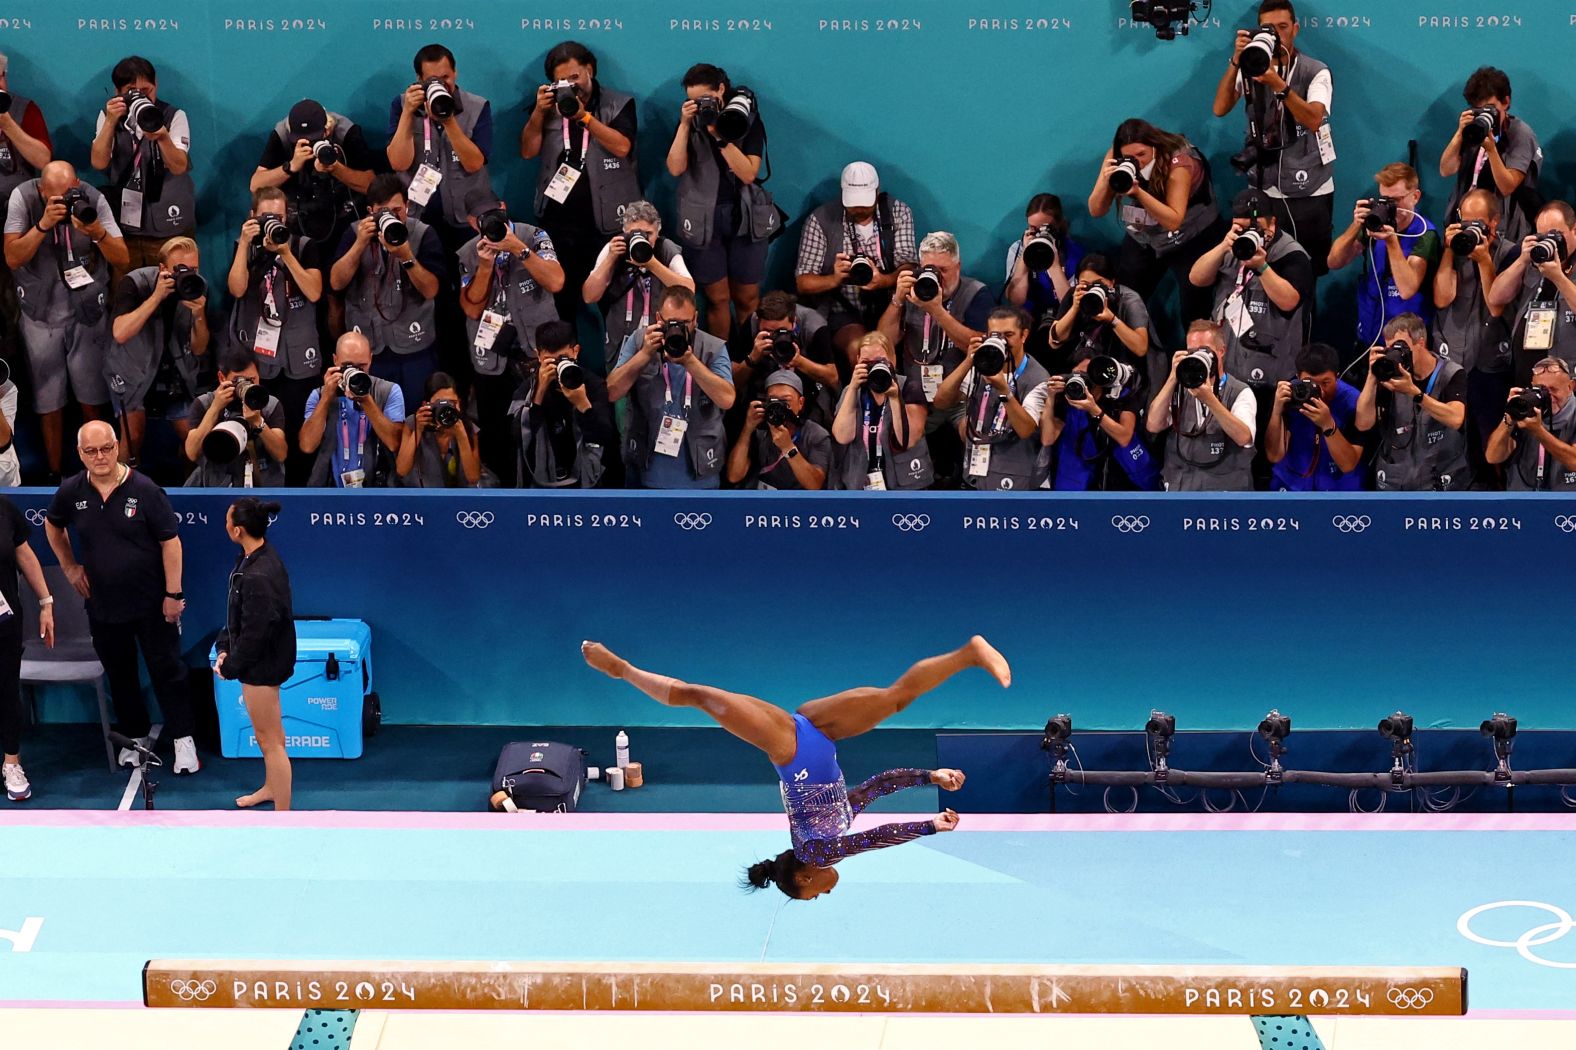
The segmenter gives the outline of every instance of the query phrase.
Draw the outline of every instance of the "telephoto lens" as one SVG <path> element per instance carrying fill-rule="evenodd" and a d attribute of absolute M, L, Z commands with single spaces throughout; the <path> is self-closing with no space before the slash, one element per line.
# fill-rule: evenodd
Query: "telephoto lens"
<path fill-rule="evenodd" d="M 182 264 L 174 267 L 172 271 L 175 295 L 181 300 L 192 301 L 202 298 L 207 294 L 207 282 L 195 268 Z"/>
<path fill-rule="evenodd" d="M 937 298 L 941 295 L 942 286 L 939 272 L 934 266 L 922 266 L 916 275 L 913 286 L 913 294 L 916 299 L 927 302 Z"/>
<path fill-rule="evenodd" d="M 1397 379 L 1404 371 L 1410 371 L 1411 351 L 1407 343 L 1397 340 L 1385 347 L 1382 356 L 1373 361 L 1371 371 L 1376 380 L 1383 382 Z"/>
<path fill-rule="evenodd" d="M 563 119 L 572 117 L 580 110 L 580 102 L 574 84 L 566 80 L 560 80 L 551 85 L 557 111 Z"/>
<path fill-rule="evenodd" d="M 1087 319 L 1093 319 L 1105 311 L 1110 301 L 1109 293 L 1104 285 L 1092 284 L 1086 288 L 1080 302 L 1080 314 Z"/>
<path fill-rule="evenodd" d="M 80 186 L 74 186 L 67 190 L 61 197 L 61 201 L 67 208 L 70 215 L 85 225 L 94 222 L 97 216 L 97 210 Z"/>
<path fill-rule="evenodd" d="M 313 144 L 312 151 L 315 162 L 325 168 L 331 167 L 343 159 L 343 154 L 338 144 L 331 139 L 322 139 Z"/>
<path fill-rule="evenodd" d="M 973 368 L 983 377 L 995 376 L 1002 371 L 1009 357 L 1006 339 L 995 333 L 987 335 L 973 356 Z"/>
<path fill-rule="evenodd" d="M 1089 380 L 1097 385 L 1112 389 L 1119 387 L 1122 368 L 1121 363 L 1114 358 L 1106 355 L 1095 355 L 1090 358 L 1087 368 L 1087 376 Z"/>
<path fill-rule="evenodd" d="M 377 210 L 375 217 L 377 234 L 388 247 L 398 247 L 404 245 L 408 240 L 408 227 L 392 210 L 386 208 Z"/>
<path fill-rule="evenodd" d="M 1548 416 L 1553 410 L 1548 392 L 1544 387 L 1532 386 L 1520 391 L 1507 400 L 1506 412 L 1513 420 L 1518 421 L 1529 419 L 1539 415 Z"/>
<path fill-rule="evenodd" d="M 1035 228 L 1033 233 L 1023 247 L 1022 258 L 1026 268 L 1034 272 L 1043 272 L 1048 270 L 1056 263 L 1057 251 L 1051 227 L 1047 225 L 1042 225 Z"/>
<path fill-rule="evenodd" d="M 1367 199 L 1363 202 L 1369 206 L 1369 212 L 1363 222 L 1364 230 L 1370 234 L 1377 234 L 1386 226 L 1394 228 L 1397 222 L 1397 207 L 1393 199 L 1381 196 Z"/>
<path fill-rule="evenodd" d="M 717 115 L 715 127 L 719 138 L 726 142 L 736 143 L 744 138 L 754 121 L 755 103 L 752 95 L 742 91 L 736 94 L 721 109 Z"/>
<path fill-rule="evenodd" d="M 779 329 L 772 332 L 770 351 L 775 361 L 782 367 L 787 367 L 799 353 L 797 339 L 792 329 Z"/>
<path fill-rule="evenodd" d="M 1140 174 L 1140 167 L 1136 161 L 1131 158 L 1122 158 L 1108 176 L 1108 188 L 1115 194 L 1125 194 L 1131 191 L 1135 186 Z"/>
<path fill-rule="evenodd" d="M 894 383 L 894 376 L 890 365 L 884 361 L 874 361 L 867 366 L 867 375 L 865 386 L 873 393 L 882 394 L 891 389 Z"/>
<path fill-rule="evenodd" d="M 663 322 L 663 344 L 665 353 L 671 358 L 680 358 L 690 349 L 690 333 L 685 323 L 677 320 L 668 320 Z"/>
<path fill-rule="evenodd" d="M 1213 354 L 1208 350 L 1201 349 L 1194 351 L 1180 361 L 1176 368 L 1177 379 L 1181 386 L 1190 390 L 1196 389 L 1206 384 L 1209 380 L 1212 369 Z"/>
<path fill-rule="evenodd" d="M 1298 406 L 1307 404 L 1319 397 L 1319 391 L 1317 385 L 1311 381 L 1299 378 L 1289 381 L 1291 405 Z"/>
<path fill-rule="evenodd" d="M 500 244 L 508 237 L 511 230 L 511 225 L 506 214 L 502 209 L 494 208 L 485 212 L 478 217 L 478 229 L 482 237 L 491 244 Z"/>
<path fill-rule="evenodd" d="M 232 462 L 240 456 L 245 449 L 250 436 L 248 426 L 239 419 L 230 418 L 222 420 L 213 427 L 202 442 L 202 454 L 209 462 L 219 465 L 224 465 Z"/>
<path fill-rule="evenodd" d="M 764 408 L 766 425 L 777 427 L 783 427 L 790 426 L 796 419 L 786 400 L 776 398 L 769 398 Z"/>
<path fill-rule="evenodd" d="M 278 246 L 286 244 L 291 237 L 286 223 L 276 215 L 269 213 L 265 213 L 257 218 L 260 230 L 260 237 L 266 243 Z"/>
<path fill-rule="evenodd" d="M 1494 107 L 1476 107 L 1472 109 L 1472 117 L 1466 126 L 1461 129 L 1461 139 L 1463 147 L 1467 149 L 1476 149 L 1482 146 L 1486 139 L 1498 132 L 1499 114 Z"/>
<path fill-rule="evenodd" d="M 425 105 L 428 115 L 439 120 L 447 120 L 455 114 L 457 108 L 454 97 L 442 80 L 437 78 L 431 78 L 424 83 Z"/>
<path fill-rule="evenodd" d="M 256 382 L 247 377 L 237 377 L 234 382 L 234 391 L 238 398 L 245 407 L 257 411 L 261 411 L 266 408 L 269 401 L 269 394 Z"/>
<path fill-rule="evenodd" d="M 1071 373 L 1064 378 L 1064 397 L 1069 400 L 1089 400 L 1089 395 L 1088 379 L 1084 373 Z"/>
<path fill-rule="evenodd" d="M 566 357 L 557 359 L 555 366 L 558 384 L 563 390 L 574 390 L 584 386 L 584 373 L 582 367 L 574 360 Z"/>
<path fill-rule="evenodd" d="M 643 266 L 649 264 L 654 256 L 654 248 L 651 238 L 644 230 L 633 230 L 625 235 L 626 243 L 626 255 L 630 263 Z"/>
<path fill-rule="evenodd" d="M 1540 265 L 1552 262 L 1565 262 L 1565 244 L 1563 236 L 1555 230 L 1539 235 L 1529 250 L 1529 257 L 1532 264 Z"/>
<path fill-rule="evenodd" d="M 1471 220 L 1461 224 L 1460 229 L 1451 237 L 1450 246 L 1453 253 L 1459 256 L 1469 255 L 1488 240 L 1488 233 L 1486 224 L 1480 220 Z"/>
<path fill-rule="evenodd" d="M 124 98 L 127 105 L 125 124 L 128 130 L 135 128 L 146 134 L 150 134 L 158 131 L 164 127 L 163 117 L 158 108 L 144 93 L 136 89 L 131 89 L 125 93 Z"/>
<path fill-rule="evenodd" d="M 1234 258 L 1245 263 L 1265 248 L 1265 236 L 1258 228 L 1250 227 L 1243 230 L 1233 242 L 1231 250 Z"/>
<path fill-rule="evenodd" d="M 1279 44 L 1278 36 L 1272 29 L 1260 28 L 1254 32 L 1238 57 L 1238 66 L 1243 76 L 1250 79 L 1264 75 L 1272 66 Z"/>
<path fill-rule="evenodd" d="M 346 396 L 357 398 L 369 395 L 372 389 L 372 376 L 368 373 L 355 366 L 347 365 L 341 368 L 340 385 Z"/>
<path fill-rule="evenodd" d="M 873 262 L 866 256 L 857 253 L 852 256 L 848 273 L 844 283 L 861 287 L 869 284 L 873 281 L 875 274 L 875 268 Z"/>
<path fill-rule="evenodd" d="M 461 414 L 458 405 L 453 401 L 445 399 L 432 401 L 431 406 L 432 425 L 439 430 L 450 430 L 460 422 Z"/>

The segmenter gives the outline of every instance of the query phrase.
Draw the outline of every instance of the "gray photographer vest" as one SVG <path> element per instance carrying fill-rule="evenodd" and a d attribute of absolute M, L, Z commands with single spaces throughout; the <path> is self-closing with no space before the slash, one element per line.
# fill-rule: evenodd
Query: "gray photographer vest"
<path fill-rule="evenodd" d="M 112 190 L 109 195 L 113 201 L 118 201 L 121 189 L 129 187 L 143 192 L 142 220 L 139 226 L 120 221 L 125 232 L 152 237 L 165 238 L 192 233 L 196 227 L 196 203 L 195 186 L 189 171 L 178 175 L 169 172 L 164 166 L 160 144 L 144 137 L 140 139 L 126 128 L 123 118 L 116 123 L 108 172 Z M 155 104 L 168 128 L 176 114 L 177 108 L 161 100 Z M 136 168 L 132 167 L 132 159 L 138 155 L 139 143 L 142 150 Z M 120 208 L 116 206 L 115 211 L 119 222 Z"/>
<path fill-rule="evenodd" d="M 13 269 L 22 313 L 34 322 L 61 324 L 77 319 L 72 306 L 74 297 L 97 296 L 103 316 L 100 321 L 107 325 L 110 268 L 89 236 L 77 230 L 68 218 L 50 230 L 32 258 L 20 267 Z M 24 210 L 25 230 L 36 225 L 43 216 L 45 208 L 36 178 L 19 186 L 20 202 Z M 64 280 L 64 268 L 81 264 L 93 278 L 93 284 L 73 292 Z M 103 198 L 98 190 L 84 183 L 79 186 L 89 202 L 97 206 Z M 69 238 L 70 258 L 58 241 L 62 229 Z"/>
<path fill-rule="evenodd" d="M 826 246 L 819 270 L 820 276 L 829 276 L 835 271 L 836 255 L 850 252 L 845 209 L 838 198 L 817 207 L 809 217 L 818 224 L 824 235 Z M 872 260 L 879 273 L 888 274 L 897 270 L 900 260 L 896 259 L 895 226 L 896 200 L 883 192 L 878 194 L 875 221 L 880 257 Z M 866 305 L 874 304 L 887 294 L 886 290 L 865 294 L 852 286 L 844 286 L 818 296 L 814 305 L 825 307 L 835 301 Z"/>
<path fill-rule="evenodd" d="M 634 148 L 626 158 L 615 157 L 602 146 L 594 135 L 590 135 L 584 158 L 584 177 L 589 180 L 593 214 L 599 231 L 610 236 L 621 232 L 623 212 L 628 204 L 641 198 Z M 537 217 L 543 214 L 546 189 L 557 169 L 564 147 L 563 121 L 555 112 L 543 118 L 543 131 L 534 207 Z M 593 115 L 604 124 L 609 124 L 632 98 L 628 95 L 613 91 L 598 83 L 598 103 Z M 570 122 L 570 134 L 576 134 L 585 130 L 574 122 Z"/>
<path fill-rule="evenodd" d="M 189 393 L 194 397 L 198 391 L 199 363 L 191 348 L 194 316 L 172 295 L 164 301 L 174 304 L 174 330 L 170 331 L 163 318 L 164 311 L 161 305 L 133 338 L 124 343 L 109 339 L 105 352 L 105 371 L 112 390 L 136 389 L 156 374 L 166 350 Z M 136 287 L 141 301 L 145 302 L 152 293 L 159 279 L 160 267 L 156 265 L 130 271 L 126 276 Z"/>
<path fill-rule="evenodd" d="M 627 462 L 637 464 L 643 469 L 650 463 L 666 405 L 665 392 L 661 370 L 669 366 L 660 348 L 638 377 L 629 397 L 630 414 L 626 440 Z M 726 440 L 722 412 L 697 383 L 693 383 L 685 443 L 695 477 L 704 478 L 720 473 L 726 454 Z M 728 357 L 725 343 L 698 328 L 694 335 L 693 352 L 708 369 L 718 355 Z M 671 380 L 673 414 L 683 414 L 684 380 Z"/>
<path fill-rule="evenodd" d="M 1467 457 L 1465 428 L 1455 431 L 1414 405 L 1411 397 L 1391 395 L 1389 410 L 1381 414 L 1378 421 L 1379 439 L 1376 461 L 1375 489 L 1381 491 L 1452 491 L 1466 488 L 1471 480 Z M 1456 363 L 1439 360 L 1428 382 L 1419 384 L 1425 391 L 1442 390 L 1461 369 Z"/>
<path fill-rule="evenodd" d="M 39 171 L 31 166 L 11 141 L 0 144 L 0 209 L 9 199 L 11 194 L 17 187 L 30 180 L 39 177 Z M 9 112 L 20 125 L 28 107 L 34 103 L 31 99 L 12 92 L 12 100 Z"/>
<path fill-rule="evenodd" d="M 1506 486 L 1508 491 L 1576 491 L 1576 472 L 1567 468 L 1544 449 L 1541 443 L 1525 431 L 1517 430 L 1515 434 L 1515 450 L 1506 468 Z M 1576 397 L 1573 397 L 1547 426 L 1552 436 L 1567 444 L 1576 444 Z M 1543 461 L 1541 478 L 1539 472 L 1539 456 L 1541 452 Z"/>
<path fill-rule="evenodd" d="M 184 487 L 217 488 L 244 488 L 246 467 L 249 460 L 253 463 L 252 488 L 285 487 L 286 478 L 283 464 L 271 458 L 257 437 L 252 436 L 240 457 L 227 464 L 215 464 L 200 454 L 193 471 L 184 483 Z M 204 417 L 215 396 L 212 391 L 195 398 L 192 408 L 193 427 Z M 221 416 L 221 422 L 228 419 L 244 421 L 237 402 L 233 402 Z M 271 395 L 263 411 L 265 417 L 278 410 L 278 400 Z"/>
<path fill-rule="evenodd" d="M 1212 315 L 1227 343 L 1226 364 L 1228 373 L 1257 386 L 1295 377 L 1295 359 L 1304 342 L 1305 304 L 1301 301 L 1289 316 L 1284 316 L 1265 292 L 1261 277 L 1246 270 L 1246 264 L 1238 262 L 1234 270 L 1223 271 L 1217 280 L 1215 305 Z M 1225 319 L 1226 304 L 1245 272 L 1248 278 L 1241 291 L 1253 323 L 1250 335 L 1258 349 L 1248 347 Z M 1307 251 L 1287 234 L 1279 232 L 1265 255 L 1270 266 L 1293 254 L 1307 255 Z"/>
<path fill-rule="evenodd" d="M 1217 221 L 1219 214 L 1209 163 L 1197 147 L 1189 143 L 1186 148 L 1188 154 L 1200 164 L 1201 178 L 1191 189 L 1182 222 L 1176 231 L 1168 231 L 1146 212 L 1147 222 L 1135 223 L 1123 222 L 1127 233 L 1135 241 L 1158 255 L 1165 255 L 1204 231 Z M 1130 206 L 1142 209 L 1136 203 Z"/>
<path fill-rule="evenodd" d="M 355 276 L 345 294 L 346 326 L 368 337 L 375 354 L 386 348 L 397 354 L 411 354 L 433 345 L 436 339 L 434 300 L 423 298 L 411 283 L 399 263 L 375 241 L 364 250 Z M 424 238 L 436 236 L 425 223 L 411 217 L 407 223 L 410 245 L 414 254 L 419 255 Z"/>
<path fill-rule="evenodd" d="M 679 224 L 679 237 L 688 246 L 699 249 L 709 246 L 719 233 L 713 228 L 721 179 L 727 176 L 710 146 L 710 134 L 696 125 L 692 125 L 689 146 L 689 163 L 685 173 L 677 179 L 676 207 Z M 779 218 L 772 196 L 758 181 L 746 184 L 741 181 L 738 186 L 739 227 L 729 233 L 756 243 L 767 240 L 777 231 Z M 752 210 L 757 213 L 752 222 Z"/>
<path fill-rule="evenodd" d="M 233 301 L 225 335 L 228 345 L 253 351 L 256 345 L 256 334 L 263 317 L 265 279 L 271 269 L 274 275 L 275 303 L 281 322 L 278 348 L 273 356 L 253 352 L 260 377 L 267 381 L 282 373 L 291 379 L 314 379 L 322 374 L 321 336 L 317 324 L 315 303 L 306 299 L 278 255 L 257 247 L 254 241 L 253 256 L 248 272 L 248 291 Z M 304 240 L 292 233 L 292 251 L 298 251 Z"/>
<path fill-rule="evenodd" d="M 338 423 L 343 398 L 338 393 L 330 399 L 322 442 L 310 473 L 308 485 L 315 487 L 337 487 L 333 475 L 335 464 L 335 451 L 339 437 Z M 369 425 L 367 439 L 373 465 L 364 482 L 365 487 L 386 486 L 393 471 L 393 456 Z M 396 387 L 392 382 L 371 375 L 372 385 L 370 395 L 381 411 L 385 412 L 389 398 Z"/>
<path fill-rule="evenodd" d="M 411 471 L 402 478 L 394 471 L 389 480 L 391 487 L 408 488 L 443 488 L 464 489 L 497 487 L 497 479 L 483 464 L 478 480 L 474 485 L 465 480 L 463 464 L 459 462 L 458 444 L 451 441 L 450 452 L 456 462 L 456 470 L 451 484 L 445 456 L 439 448 L 437 435 L 429 430 L 420 436 L 417 442 Z M 476 442 L 476 430 L 467 426 L 473 447 Z"/>
<path fill-rule="evenodd" d="M 895 373 L 893 387 L 881 409 L 880 433 L 884 436 L 877 456 L 885 486 L 889 490 L 916 490 L 928 488 L 934 482 L 934 470 L 927 439 L 923 433 L 909 449 L 896 449 L 897 430 L 894 421 L 897 414 L 906 411 L 901 395 L 905 380 L 903 375 Z M 834 469 L 828 481 L 835 480 L 837 489 L 862 491 L 868 488 L 868 476 L 871 471 L 870 454 L 863 426 L 863 410 L 874 406 L 874 399 L 860 390 L 860 404 L 856 413 L 859 429 L 854 440 L 846 445 L 836 444 L 834 450 Z M 902 426 L 907 427 L 906 414 Z"/>
<path fill-rule="evenodd" d="M 902 333 L 901 358 L 900 365 L 908 370 L 910 361 L 916 370 L 920 364 L 941 364 L 944 376 L 950 374 L 964 359 L 964 350 L 956 346 L 938 323 L 931 321 L 928 344 L 925 338 L 925 323 L 929 316 L 915 304 L 905 303 L 901 311 Z M 981 294 L 988 294 L 981 282 L 966 276 L 960 276 L 959 286 L 951 299 L 945 302 L 945 311 L 961 323 L 976 297 Z"/>
<path fill-rule="evenodd" d="M 1166 491 L 1247 491 L 1253 488 L 1251 465 L 1255 452 L 1254 448 L 1243 448 L 1227 437 L 1215 415 L 1211 412 L 1201 426 L 1197 425 L 1203 410 L 1197 400 L 1179 389 L 1176 396 L 1179 403 L 1173 406 L 1174 421 L 1167 440 L 1163 475 Z M 1219 398 L 1228 411 L 1247 385 L 1228 373 L 1219 389 Z M 1195 435 L 1186 432 L 1199 429 Z"/>
<path fill-rule="evenodd" d="M 1283 143 L 1289 133 L 1290 139 L 1277 153 L 1266 154 L 1264 158 L 1264 187 L 1278 189 L 1286 198 L 1307 198 L 1333 178 L 1335 164 L 1323 162 L 1318 146 L 1318 136 L 1293 118 L 1283 104 L 1278 106 L 1281 126 L 1278 132 Z M 1328 68 L 1325 64 L 1300 52 L 1295 56 L 1287 83 L 1290 90 L 1306 101 L 1312 83 L 1317 75 Z M 1323 127 L 1328 127 L 1330 123 L 1327 112 Z"/>
<path fill-rule="evenodd" d="M 478 375 L 493 376 L 502 374 L 506 368 L 511 347 L 517 348 L 520 355 L 529 358 L 535 357 L 535 331 L 540 324 L 558 319 L 553 296 L 535 281 L 519 259 L 512 254 L 496 258 L 489 291 L 488 309 L 504 313 L 508 317 L 513 334 L 501 330 L 490 349 L 478 349 L 475 339 L 480 325 L 479 319 L 466 317 L 466 329 L 469 342 L 471 364 Z M 462 273 L 476 274 L 480 265 L 478 250 L 480 236 L 467 242 L 459 251 L 458 258 Z M 536 226 L 512 221 L 511 226 L 515 236 L 534 250 L 547 239 L 547 234 Z"/>
<path fill-rule="evenodd" d="M 431 120 L 431 151 L 426 150 L 428 118 L 422 114 L 414 114 L 410 123 L 414 152 L 412 163 L 400 176 L 407 188 L 421 164 L 427 164 L 443 174 L 435 195 L 423 206 L 410 201 L 408 211 L 413 218 L 423 218 L 427 210 L 440 210 L 447 224 L 462 229 L 468 226 L 467 196 L 476 188 L 489 189 L 491 184 L 486 163 L 475 172 L 467 172 L 455 152 L 441 123 Z M 461 104 L 454 118 L 467 138 L 473 137 L 475 128 L 487 100 L 458 86 L 454 94 Z"/>
<path fill-rule="evenodd" d="M 605 333 L 606 361 L 616 361 L 620 349 L 630 333 L 651 323 L 655 317 L 658 302 L 664 288 L 649 271 L 642 271 L 622 261 L 615 264 L 614 275 L 602 300 Z M 673 261 L 681 255 L 678 245 L 668 238 L 658 236 L 654 256 L 671 269 Z"/>
<path fill-rule="evenodd" d="M 523 399 L 512 402 L 508 411 L 518 430 L 517 469 L 517 487 L 570 488 L 595 488 L 605 472 L 608 450 L 598 444 L 585 442 L 578 414 L 571 405 L 569 410 L 570 426 L 579 455 L 565 478 L 559 479 L 560 467 L 551 440 L 531 421 L 530 412 L 535 394 L 535 376 Z"/>
<path fill-rule="evenodd" d="M 1510 316 L 1493 317 L 1489 311 L 1476 262 L 1468 257 L 1454 257 L 1457 286 L 1456 295 L 1450 306 L 1436 312 L 1434 325 L 1438 356 L 1471 371 L 1475 369 L 1487 373 L 1502 373 L 1510 369 L 1511 341 Z M 1495 272 L 1499 273 L 1520 254 L 1520 246 L 1501 237 L 1492 247 L 1491 254 L 1495 262 Z"/>
<path fill-rule="evenodd" d="M 970 489 L 996 491 L 1033 491 L 1045 480 L 1048 461 L 1042 461 L 1039 430 L 1027 438 L 1020 437 L 1006 419 L 1003 399 L 996 390 L 976 374 L 973 379 L 973 389 L 964 406 L 964 417 L 967 428 L 964 458 L 964 485 Z M 1021 402 L 1024 395 L 1049 379 L 1047 371 L 1033 357 L 1025 357 L 1022 374 L 1008 380 L 1015 395 Z M 990 445 L 990 458 L 986 475 L 982 477 L 969 476 L 967 468 L 972 447 L 977 444 Z M 977 428 L 982 416 L 986 422 L 983 428 Z M 1018 367 L 1009 360 L 1007 369 Z M 1000 429 L 994 426 L 1000 419 Z"/>

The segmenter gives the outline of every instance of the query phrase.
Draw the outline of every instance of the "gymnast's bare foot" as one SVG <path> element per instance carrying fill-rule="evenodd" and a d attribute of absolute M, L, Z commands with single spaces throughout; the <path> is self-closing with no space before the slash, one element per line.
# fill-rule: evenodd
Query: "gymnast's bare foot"
<path fill-rule="evenodd" d="M 981 636 L 975 635 L 969 640 L 968 647 L 974 656 L 977 666 L 988 671 L 1005 688 L 1011 685 L 1011 669 L 1004 656 Z"/>
<path fill-rule="evenodd" d="M 623 679 L 628 667 L 627 661 L 613 653 L 600 643 L 588 640 L 582 642 L 581 650 L 586 663 L 593 668 L 615 679 Z"/>
<path fill-rule="evenodd" d="M 241 808 L 251 808 L 261 804 L 273 802 L 272 793 L 265 787 L 253 793 L 241 796 L 236 799 L 236 805 Z"/>

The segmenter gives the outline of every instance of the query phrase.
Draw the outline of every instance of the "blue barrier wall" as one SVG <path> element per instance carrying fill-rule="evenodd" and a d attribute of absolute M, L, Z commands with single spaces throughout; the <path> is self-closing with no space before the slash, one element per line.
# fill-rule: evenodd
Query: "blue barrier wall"
<path fill-rule="evenodd" d="M 289 490 L 272 536 L 291 570 L 298 614 L 365 618 L 372 626 L 379 689 L 389 721 L 414 723 L 690 725 L 705 720 L 662 707 L 585 669 L 576 646 L 597 637 L 642 666 L 792 704 L 842 688 L 891 680 L 915 659 L 983 632 L 1014 661 L 1016 686 L 1004 693 L 978 674 L 958 678 L 893 721 L 898 727 L 1037 728 L 1055 711 L 1071 711 L 1081 729 L 1138 729 L 1153 706 L 1174 712 L 1182 729 L 1243 729 L 1277 706 L 1303 729 L 1366 729 L 1398 706 L 1415 714 L 1419 728 L 1474 727 L 1492 709 L 1512 709 L 1527 729 L 1576 729 L 1563 645 L 1563 619 L 1576 569 L 1576 500 L 1546 496 L 1506 497 L 975 495 L 536 493 L 347 493 Z M 229 495 L 175 491 L 186 550 L 187 644 L 203 656 L 222 617 L 227 575 L 236 555 L 222 528 Z M 49 493 L 25 489 L 15 498 L 38 521 Z"/>

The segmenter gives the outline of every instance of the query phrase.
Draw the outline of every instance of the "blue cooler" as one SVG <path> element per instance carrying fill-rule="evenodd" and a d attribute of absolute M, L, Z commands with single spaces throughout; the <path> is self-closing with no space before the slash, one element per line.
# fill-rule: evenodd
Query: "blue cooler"
<path fill-rule="evenodd" d="M 349 619 L 296 620 L 297 658 L 293 676 L 281 688 L 281 708 L 287 755 L 292 758 L 359 758 L 363 753 L 363 737 L 374 735 L 381 720 L 380 700 L 372 688 L 370 629 L 364 621 Z M 240 682 L 216 678 L 215 695 L 223 757 L 261 757 L 243 701 Z M 217 659 L 217 650 L 210 653 L 210 664 Z"/>

